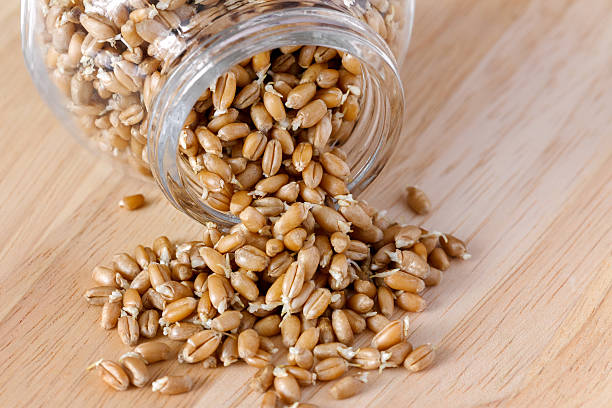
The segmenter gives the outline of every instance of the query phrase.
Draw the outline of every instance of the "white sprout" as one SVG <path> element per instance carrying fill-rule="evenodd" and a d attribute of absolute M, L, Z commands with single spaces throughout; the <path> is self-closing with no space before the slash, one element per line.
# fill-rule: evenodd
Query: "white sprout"
<path fill-rule="evenodd" d="M 349 194 L 345 195 L 338 195 L 334 197 L 338 201 L 338 205 L 343 206 L 349 206 L 352 204 L 358 204 L 358 201 L 353 198 L 352 194 Z"/>
<path fill-rule="evenodd" d="M 377 274 L 371 275 L 371 278 L 384 278 L 390 276 L 391 276 L 401 270 L 399 268 L 395 268 L 387 271 L 382 272 Z"/>
<path fill-rule="evenodd" d="M 134 318 L 136 318 L 138 317 L 139 311 L 137 307 L 133 306 L 122 307 L 123 310 Z"/>
<path fill-rule="evenodd" d="M 291 129 L 294 131 L 295 131 L 301 126 L 303 119 L 296 116 L 296 118 L 292 121 L 291 125 Z"/>
<path fill-rule="evenodd" d="M 351 92 L 350 93 L 350 89 L 348 89 L 346 93 L 342 94 L 340 105 L 341 103 L 341 105 L 344 104 L 344 103 Z M 345 115 L 344 114 L 338 111 L 336 114 L 339 118 L 341 118 Z"/>
<path fill-rule="evenodd" d="M 266 196 L 267 193 L 264 192 L 260 190 L 255 190 L 250 192 L 247 194 L 255 198 L 256 197 L 262 197 Z"/>
<path fill-rule="evenodd" d="M 257 72 L 257 84 L 261 86 L 261 85 L 264 81 L 267 75 L 268 70 L 270 66 L 270 64 L 268 64 L 268 65 L 261 70 L 262 71 Z"/>
<path fill-rule="evenodd" d="M 184 244 L 176 245 L 176 250 L 178 253 L 187 252 L 192 248 L 192 245 L 189 243 L 182 243 Z"/>
<path fill-rule="evenodd" d="M 98 360 L 86 367 L 87 372 L 88 371 L 94 368 L 95 368 L 100 365 L 103 360 L 104 362 L 104 359 L 100 359 Z"/>
<path fill-rule="evenodd" d="M 285 130 L 291 125 L 291 123 L 287 117 L 286 117 L 277 123 L 279 127 Z"/>
<path fill-rule="evenodd" d="M 386 253 L 389 257 L 392 262 L 401 263 L 401 251 L 399 250 L 395 250 L 397 251 L 386 251 Z"/>
<path fill-rule="evenodd" d="M 161 389 L 167 384 L 168 380 L 168 378 L 166 377 L 162 377 L 152 382 L 152 391 L 155 392 L 159 391 Z"/>
<path fill-rule="evenodd" d="M 431 231 L 427 233 L 422 235 L 421 234 L 421 239 L 433 237 L 440 238 L 438 237 L 442 237 L 445 242 L 448 242 L 448 239 L 444 233 L 437 231 Z"/>
<path fill-rule="evenodd" d="M 273 86 L 273 82 L 269 82 L 271 83 L 266 84 L 264 88 L 265 91 L 273 94 L 281 98 L 284 96 L 278 92 Z"/>
<path fill-rule="evenodd" d="M 281 296 L 281 300 L 282 306 L 281 315 L 284 319 L 286 315 L 290 314 L 291 313 L 291 309 L 290 305 L 291 299 L 288 297 L 284 295 Z"/>
<path fill-rule="evenodd" d="M 142 355 L 136 352 L 132 351 L 128 351 L 119 357 L 119 362 L 120 362 L 124 361 L 122 360 L 128 357 L 132 357 L 141 359 L 143 358 Z"/>
<path fill-rule="evenodd" d="M 402 324 L 401 322 L 402 327 L 402 331 L 404 335 L 404 337 L 408 337 L 408 332 L 410 325 L 409 317 L 407 314 L 402 320 Z"/>
<path fill-rule="evenodd" d="M 359 350 L 359 349 L 355 350 L 351 347 L 345 346 L 338 346 L 337 348 L 338 354 L 347 360 L 352 360 L 357 354 Z"/>
<path fill-rule="evenodd" d="M 339 230 L 344 233 L 347 234 L 351 232 L 351 222 L 339 221 L 338 224 Z"/>
<path fill-rule="evenodd" d="M 287 377 L 288 375 L 287 371 L 285 368 L 281 367 L 275 367 L 273 370 L 273 375 L 276 377 Z"/>
<path fill-rule="evenodd" d="M 349 92 L 356 96 L 361 96 L 361 90 L 360 88 L 353 85 L 348 85 L 347 87 L 348 91 L 346 92 Z"/>
<path fill-rule="evenodd" d="M 117 290 L 113 290 L 109 296 L 109 303 L 112 303 L 117 302 L 122 300 L 122 295 L 121 291 Z"/>
<path fill-rule="evenodd" d="M 331 268 L 329 269 L 329 273 L 337 282 L 341 282 L 343 279 L 344 278 L 341 272 Z"/>
<path fill-rule="evenodd" d="M 264 304 L 254 303 L 250 302 L 247 310 L 251 313 L 255 313 L 259 311 L 271 311 L 282 304 L 282 302 L 275 302 L 268 304 Z"/>

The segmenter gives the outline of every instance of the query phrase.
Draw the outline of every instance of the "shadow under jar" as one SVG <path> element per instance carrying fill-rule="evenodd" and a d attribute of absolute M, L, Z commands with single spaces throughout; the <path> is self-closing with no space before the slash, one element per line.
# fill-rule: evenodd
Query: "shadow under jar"
<path fill-rule="evenodd" d="M 205 153 L 200 143 L 191 157 L 185 153 L 185 126 L 193 131 L 222 115 L 227 109 L 218 109 L 224 102 L 211 103 L 215 92 L 222 93 L 218 79 L 239 66 L 240 75 L 247 71 L 249 83 L 256 80 L 261 98 L 266 90 L 284 97 L 273 88 L 280 70 L 301 78 L 307 68 L 300 66 L 300 46 L 328 47 L 339 52 L 327 65 L 331 70 L 344 71 L 342 56 L 347 55 L 360 62 L 359 90 L 344 89 L 342 96 L 343 104 L 349 98 L 359 103 L 359 117 L 347 124 L 339 136 L 335 127 L 325 149 L 315 149 L 316 156 L 335 146 L 341 147 L 351 171 L 346 183 L 353 194 L 360 193 L 379 174 L 398 142 L 404 116 L 404 97 L 397 62 L 404 59 L 410 38 L 414 8 L 413 0 L 252 1 L 242 0 L 158 0 L 22 0 L 22 44 L 27 66 L 39 91 L 66 127 L 88 146 L 129 164 L 140 174 L 152 175 L 173 205 L 201 223 L 212 221 L 229 226 L 239 221 L 237 217 L 210 204 L 192 157 Z M 295 123 L 296 109 L 286 109 L 287 117 L 273 124 L 277 127 L 288 128 L 297 144 L 308 139 L 307 131 Z M 222 157 L 233 157 L 245 141 L 243 136 L 239 142 L 223 142 Z M 270 51 L 271 65 L 259 73 L 252 57 Z M 239 119 L 249 125 L 249 133 L 257 130 L 247 118 L 250 107 L 239 111 Z M 342 107 L 328 109 L 337 125 L 343 121 Z M 265 140 L 271 140 L 270 129 L 261 132 Z M 283 155 L 284 162 L 292 155 Z"/>

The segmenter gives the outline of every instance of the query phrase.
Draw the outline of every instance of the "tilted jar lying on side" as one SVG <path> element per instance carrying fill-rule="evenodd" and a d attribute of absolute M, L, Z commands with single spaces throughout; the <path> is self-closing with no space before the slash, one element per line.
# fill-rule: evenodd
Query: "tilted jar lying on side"
<path fill-rule="evenodd" d="M 345 127 L 351 131 L 347 136 L 330 138 L 332 144 L 342 146 L 351 170 L 350 189 L 354 194 L 363 190 L 382 170 L 397 143 L 403 121 L 404 97 L 397 62 L 403 60 L 409 43 L 413 14 L 413 0 L 311 0 L 304 1 L 194 0 L 22 0 L 22 45 L 27 65 L 39 91 L 65 125 L 86 144 L 130 165 L 140 173 L 153 176 L 169 200 L 178 208 L 200 222 L 213 221 L 229 226 L 238 220 L 232 214 L 214 209 L 202 197 L 202 187 L 194 184 L 192 171 L 179 151 L 179 139 L 184 123 L 204 93 L 215 86 L 219 77 L 248 58 L 268 50 L 299 45 L 311 45 L 329 47 L 356 58 L 362 63 L 359 118 Z M 210 113 L 210 119 L 223 112 Z"/>

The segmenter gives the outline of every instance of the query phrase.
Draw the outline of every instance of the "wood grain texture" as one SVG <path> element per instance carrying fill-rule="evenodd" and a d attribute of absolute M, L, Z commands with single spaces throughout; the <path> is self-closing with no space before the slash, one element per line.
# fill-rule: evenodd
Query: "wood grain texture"
<path fill-rule="evenodd" d="M 442 0 L 419 3 L 411 51 L 402 67 L 408 104 L 404 142 L 390 165 L 364 195 L 373 205 L 387 205 L 391 216 L 465 237 L 474 258 L 453 264 L 440 286 L 426 292 L 429 309 L 412 317 L 412 344 L 437 343 L 440 360 L 429 370 L 414 375 L 400 369 L 372 375 L 365 392 L 349 401 L 354 407 L 474 407 L 603 407 L 612 400 L 612 103 L 612 5 L 611 1 Z M 168 205 L 155 186 L 125 177 L 97 160 L 70 138 L 37 95 L 21 60 L 18 29 L 19 2 L 12 1 L 0 10 L 3 35 L 0 52 L 4 62 L 0 74 L 2 127 L 0 157 L 0 300 L 0 406 L 176 406 L 254 407 L 260 398 L 245 385 L 255 370 L 241 364 L 214 370 L 171 363 L 154 365 L 155 374 L 188 372 L 198 379 L 194 392 L 178 396 L 158 396 L 145 389 L 118 393 L 108 390 L 84 367 L 101 357 L 116 358 L 126 350 L 114 331 L 106 332 L 98 327 L 99 308 L 86 306 L 81 293 L 91 285 L 90 270 L 97 264 L 108 262 L 113 252 L 132 248 L 164 233 L 177 240 L 198 237 L 200 226 Z M 435 208 L 427 217 L 413 217 L 404 205 L 402 189 L 413 183 L 425 188 Z M 328 400 L 329 383 L 306 389 L 303 398 L 324 407 L 343 407 L 350 403 Z M 147 195 L 148 206 L 132 214 L 118 209 L 116 203 L 122 195 L 139 191 Z"/>

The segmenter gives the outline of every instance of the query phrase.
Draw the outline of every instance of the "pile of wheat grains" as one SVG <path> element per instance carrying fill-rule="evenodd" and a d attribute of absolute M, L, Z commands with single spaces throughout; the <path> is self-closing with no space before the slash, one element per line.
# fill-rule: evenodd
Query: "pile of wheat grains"
<path fill-rule="evenodd" d="M 102 360 L 92 364 L 106 384 L 117 390 L 126 390 L 129 386 L 144 387 L 151 379 L 147 365 L 171 358 L 186 364 L 201 364 L 203 369 L 243 362 L 258 369 L 251 382 L 251 388 L 263 393 L 261 407 L 276 407 L 279 399 L 287 405 L 306 407 L 314 405 L 300 403 L 301 388 L 319 381 L 337 381 L 329 390 L 331 398 L 342 399 L 352 397 L 366 385 L 368 371 L 402 366 L 413 372 L 428 368 L 435 360 L 435 347 L 427 343 L 414 348 L 408 340 L 409 320 L 407 315 L 391 321 L 397 307 L 407 312 L 421 312 L 427 304 L 420 294 L 428 287 L 439 283 L 452 258 L 465 259 L 469 257 L 464 243 L 451 235 L 390 222 L 363 201 L 355 200 L 348 194 L 333 200 L 329 205 L 304 202 L 283 203 L 278 213 L 247 205 L 239 212 L 241 222 L 224 233 L 213 223 L 206 224 L 201 241 L 173 243 L 165 236 L 156 238 L 151 247 L 139 245 L 131 254 L 119 253 L 113 256 L 111 267 L 97 266 L 92 276 L 98 286 L 87 290 L 85 297 L 89 304 L 102 306 L 101 325 L 107 331 L 116 327 L 122 343 L 135 348 L 118 358 L 118 362 Z M 193 382 L 190 377 L 166 375 L 151 382 L 152 391 L 174 394 L 190 391 Z M 368 330 L 374 334 L 369 347 L 353 347 L 356 336 Z"/>

